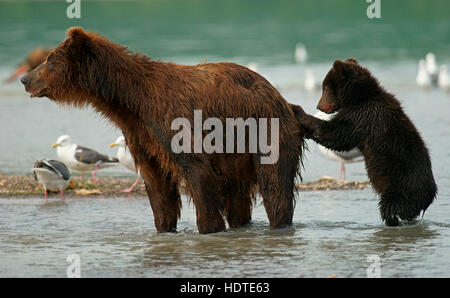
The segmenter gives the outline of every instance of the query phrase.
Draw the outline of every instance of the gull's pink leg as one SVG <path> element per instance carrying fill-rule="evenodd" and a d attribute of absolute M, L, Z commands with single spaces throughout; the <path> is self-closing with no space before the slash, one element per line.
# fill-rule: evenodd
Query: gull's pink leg
<path fill-rule="evenodd" d="M 92 174 L 93 183 L 96 184 L 97 184 L 97 180 L 96 173 L 98 171 L 99 167 L 97 166 L 96 166 Z"/>
<path fill-rule="evenodd" d="M 128 193 L 133 191 L 133 190 L 140 181 L 140 179 L 138 176 L 137 178 L 133 185 L 129 188 L 122 190 L 122 192 Z"/>
<path fill-rule="evenodd" d="M 339 179 L 341 180 L 345 180 L 345 167 L 344 163 L 341 163 L 339 174 Z"/>
<path fill-rule="evenodd" d="M 64 202 L 65 201 L 64 190 L 65 189 L 61 189 L 60 193 L 62 197 L 62 201 Z"/>

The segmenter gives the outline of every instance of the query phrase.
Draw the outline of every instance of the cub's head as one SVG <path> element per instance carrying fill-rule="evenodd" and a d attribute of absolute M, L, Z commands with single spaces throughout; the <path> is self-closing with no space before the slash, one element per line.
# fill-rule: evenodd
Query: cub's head
<path fill-rule="evenodd" d="M 376 88 L 378 88 L 378 83 L 376 79 L 372 77 L 369 71 L 365 68 L 359 65 L 357 61 L 353 58 L 348 58 L 346 61 L 336 60 L 323 81 L 322 88 L 322 95 L 316 108 L 328 114 L 338 111 L 344 107 L 349 107 L 367 99 L 367 93 Z"/>
<path fill-rule="evenodd" d="M 95 65 L 93 57 L 97 54 L 94 44 L 93 39 L 100 39 L 96 34 L 84 31 L 81 27 L 73 27 L 68 30 L 66 39 L 48 54 L 47 58 L 37 67 L 22 78 L 21 81 L 25 86 L 25 90 L 31 94 L 31 97 L 47 97 L 58 102 L 73 103 L 79 98 L 87 94 L 80 94 L 86 89 L 81 87 L 88 78 L 87 67 Z"/>

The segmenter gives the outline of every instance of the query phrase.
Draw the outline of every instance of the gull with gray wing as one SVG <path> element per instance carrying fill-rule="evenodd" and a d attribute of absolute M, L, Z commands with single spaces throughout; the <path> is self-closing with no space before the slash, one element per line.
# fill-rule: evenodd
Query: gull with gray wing
<path fill-rule="evenodd" d="M 61 194 L 63 202 L 64 200 L 64 189 L 69 183 L 71 175 L 69 170 L 64 163 L 56 160 L 41 159 L 36 161 L 32 169 L 34 179 L 39 183 L 43 185 L 44 189 L 45 202 L 47 203 L 47 189 L 58 189 Z"/>
<path fill-rule="evenodd" d="M 119 163 L 118 158 L 112 158 L 104 154 L 102 154 L 94 150 L 72 143 L 70 136 L 64 135 L 58 138 L 56 143 L 52 145 L 52 148 L 57 148 L 57 155 L 59 160 L 67 165 L 71 169 L 80 172 L 84 178 L 84 172 L 88 172 L 92 171 L 92 176 L 94 184 L 97 183 L 96 172 L 101 169 L 118 165 Z"/>

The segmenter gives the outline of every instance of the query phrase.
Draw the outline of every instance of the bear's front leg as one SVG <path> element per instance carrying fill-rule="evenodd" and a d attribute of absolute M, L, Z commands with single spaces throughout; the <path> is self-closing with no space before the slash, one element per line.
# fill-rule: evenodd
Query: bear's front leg
<path fill-rule="evenodd" d="M 177 221 L 180 215 L 181 203 L 180 196 L 177 188 L 175 185 L 171 185 L 166 181 L 159 181 L 158 187 L 153 183 L 149 183 L 145 180 L 145 185 L 154 216 L 155 227 L 156 227 L 158 233 L 169 232 L 176 232 L 177 226 Z"/>
<path fill-rule="evenodd" d="M 172 181 L 172 174 L 165 174 L 161 172 L 161 168 L 154 158 L 151 158 L 150 160 L 141 166 L 141 174 L 144 179 L 147 192 L 154 216 L 154 222 L 158 233 L 167 232 L 176 232 L 177 225 L 177 221 L 180 216 L 181 206 L 181 200 L 177 184 Z"/>

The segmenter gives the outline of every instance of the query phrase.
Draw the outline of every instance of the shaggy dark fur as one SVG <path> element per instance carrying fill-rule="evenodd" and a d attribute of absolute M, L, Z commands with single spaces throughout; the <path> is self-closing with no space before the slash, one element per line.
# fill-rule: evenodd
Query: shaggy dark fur
<path fill-rule="evenodd" d="M 326 113 L 339 112 L 329 121 L 323 121 L 305 113 L 300 106 L 292 106 L 297 118 L 303 126 L 307 137 L 330 149 L 338 151 L 347 151 L 356 147 L 364 154 L 367 172 L 374 189 L 380 194 L 379 206 L 382 218 L 387 225 L 395 226 L 399 224 L 399 219 L 410 221 L 414 219 L 432 203 L 437 193 L 437 187 L 434 180 L 428 151 L 418 131 L 404 112 L 399 102 L 394 96 L 383 89 L 367 69 L 360 66 L 355 59 L 350 58 L 345 61 L 336 60 L 323 81 L 323 92 L 317 108 Z"/>
<path fill-rule="evenodd" d="M 58 103 L 79 107 L 90 106 L 115 123 L 122 131 L 138 168 L 145 181 L 158 232 L 175 231 L 181 208 L 179 185 L 184 180 L 196 207 L 198 229 L 201 234 L 226 230 L 224 218 L 232 228 L 249 223 L 256 188 L 262 196 L 271 227 L 279 227 L 291 224 L 294 210 L 294 180 L 299 168 L 303 145 L 303 132 L 289 105 L 274 87 L 260 75 L 244 67 L 230 63 L 211 63 L 192 66 L 154 61 L 142 55 L 130 53 L 128 49 L 80 28 L 70 28 L 67 34 L 68 38 L 50 53 L 46 61 L 22 79 L 27 91 L 38 97 L 45 96 Z M 172 121 L 179 117 L 187 118 L 193 125 L 194 109 L 202 110 L 203 118 L 216 117 L 225 122 L 225 118 L 279 118 L 279 158 L 276 164 L 260 164 L 261 153 L 223 154 L 174 154 L 170 146 L 172 137 L 178 132 L 170 129 Z"/>

